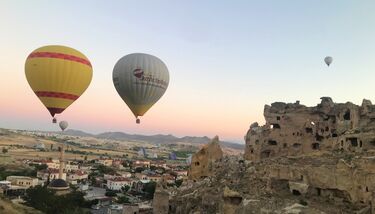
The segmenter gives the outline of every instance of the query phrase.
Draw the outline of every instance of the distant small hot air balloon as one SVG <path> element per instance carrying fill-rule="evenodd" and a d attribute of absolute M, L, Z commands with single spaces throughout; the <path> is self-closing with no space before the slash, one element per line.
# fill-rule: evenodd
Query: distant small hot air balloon
<path fill-rule="evenodd" d="M 133 53 L 123 57 L 115 64 L 113 71 L 113 83 L 118 93 L 134 114 L 136 118 L 136 122 L 140 124 L 139 116 L 143 116 L 164 94 L 169 84 L 169 73 L 165 64 L 158 58 L 149 54 L 137 53 Z"/>
<path fill-rule="evenodd" d="M 333 58 L 331 56 L 327 56 L 327 58 L 326 56 L 324 60 L 328 67 L 329 65 L 330 67 L 331 62 L 332 64 Z"/>
<path fill-rule="evenodd" d="M 33 51 L 28 57 L 25 64 L 25 73 L 28 82 L 34 92 L 45 106 L 53 117 L 57 114 L 61 113 L 77 99 L 79 98 L 88 87 L 92 78 L 92 67 L 90 61 L 81 53 L 75 49 L 63 46 L 51 45 L 53 46 L 44 46 Z M 53 122 L 55 123 L 56 119 L 54 118 Z"/>
<path fill-rule="evenodd" d="M 66 121 L 61 121 L 59 124 L 59 126 L 63 132 L 68 126 L 68 122 Z"/>

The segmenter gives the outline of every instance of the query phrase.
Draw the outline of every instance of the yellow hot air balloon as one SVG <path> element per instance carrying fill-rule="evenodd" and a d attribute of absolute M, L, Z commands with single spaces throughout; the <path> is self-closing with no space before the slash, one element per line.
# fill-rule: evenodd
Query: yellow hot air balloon
<path fill-rule="evenodd" d="M 25 72 L 27 80 L 32 89 L 51 114 L 52 118 L 56 114 L 61 113 L 76 100 L 79 98 L 88 87 L 92 78 L 92 67 L 90 62 L 85 55 L 75 49 L 64 46 L 53 45 L 41 47 L 35 50 L 28 56 L 25 65 Z M 53 121 L 55 124 L 56 120 L 54 117 Z"/>

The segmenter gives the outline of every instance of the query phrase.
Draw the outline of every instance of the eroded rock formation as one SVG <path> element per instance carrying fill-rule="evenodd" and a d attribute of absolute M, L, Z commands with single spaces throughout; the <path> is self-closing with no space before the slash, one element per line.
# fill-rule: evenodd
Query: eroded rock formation
<path fill-rule="evenodd" d="M 219 140 L 218 136 L 215 136 L 210 143 L 203 146 L 197 153 L 192 156 L 192 159 L 191 166 L 188 173 L 189 179 L 193 179 L 194 180 L 204 178 L 212 175 L 212 163 L 222 158 L 223 157 L 223 153 L 221 148 L 219 144 Z"/>
<path fill-rule="evenodd" d="M 169 212 L 169 195 L 170 195 L 168 190 L 167 183 L 164 177 L 162 177 L 162 178 L 157 184 L 155 189 L 154 196 L 152 204 L 153 208 L 153 213 L 162 214 L 168 214 Z"/>
<path fill-rule="evenodd" d="M 209 159 L 205 155 L 207 151 L 196 155 L 192 162 L 191 179 L 173 192 L 169 202 L 170 213 L 179 213 L 183 214 L 200 213 L 246 214 L 251 213 L 340 213 L 375 214 L 375 106 L 368 100 L 363 100 L 361 107 L 351 103 L 335 104 L 330 97 L 323 97 L 320 104 L 314 107 L 305 107 L 298 102 L 291 104 L 277 102 L 264 108 L 264 115 L 267 123 L 261 127 L 257 122 L 252 124 L 245 137 L 246 145 L 244 159 L 236 156 L 217 156 L 216 161 L 211 161 L 209 169 L 199 167 L 195 168 L 194 162 L 204 162 L 206 167 Z"/>
<path fill-rule="evenodd" d="M 245 137 L 246 144 L 245 155 L 245 159 L 256 161 L 266 158 L 280 156 L 305 154 L 320 150 L 327 150 L 342 149 L 348 151 L 360 151 L 375 148 L 375 106 L 368 100 L 363 100 L 362 106 L 358 106 L 349 102 L 337 104 L 333 103 L 332 99 L 328 97 L 321 97 L 321 103 L 314 107 L 306 107 L 298 102 L 289 104 L 278 102 L 272 103 L 271 106 L 265 105 L 264 109 L 265 125 L 260 126 L 256 123 L 253 123 Z"/>

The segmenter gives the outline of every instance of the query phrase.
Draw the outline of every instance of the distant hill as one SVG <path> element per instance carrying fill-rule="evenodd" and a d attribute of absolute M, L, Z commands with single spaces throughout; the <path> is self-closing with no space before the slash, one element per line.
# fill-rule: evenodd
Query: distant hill
<path fill-rule="evenodd" d="M 162 134 L 154 135 L 147 135 L 129 134 L 121 132 L 107 132 L 95 135 L 78 130 L 69 129 L 64 132 L 65 135 L 75 136 L 82 137 L 94 137 L 102 139 L 108 139 L 128 141 L 143 142 L 151 143 L 156 144 L 164 144 L 181 143 L 204 144 L 208 143 L 211 139 L 206 136 L 202 137 L 198 137 L 186 136 L 181 138 L 171 135 L 160 135 Z M 229 148 L 243 150 L 245 145 L 231 142 L 220 141 L 221 145 Z"/>

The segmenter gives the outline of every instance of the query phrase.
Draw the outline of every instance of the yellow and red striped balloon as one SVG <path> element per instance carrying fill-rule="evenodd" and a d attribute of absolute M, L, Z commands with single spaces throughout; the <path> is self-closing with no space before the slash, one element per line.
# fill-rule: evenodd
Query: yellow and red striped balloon
<path fill-rule="evenodd" d="M 56 114 L 61 113 L 76 100 L 79 98 L 88 87 L 92 78 L 92 65 L 85 55 L 75 49 L 64 46 L 53 45 L 49 46 L 44 46 L 33 51 L 28 57 L 25 64 L 25 71 L 27 80 L 32 89 L 51 114 L 52 118 Z"/>

